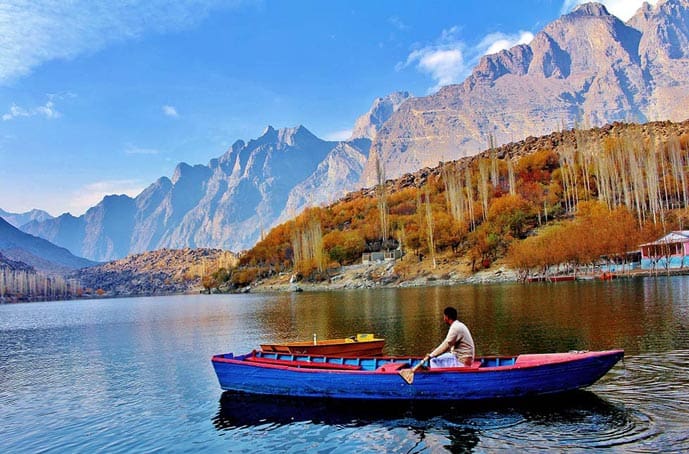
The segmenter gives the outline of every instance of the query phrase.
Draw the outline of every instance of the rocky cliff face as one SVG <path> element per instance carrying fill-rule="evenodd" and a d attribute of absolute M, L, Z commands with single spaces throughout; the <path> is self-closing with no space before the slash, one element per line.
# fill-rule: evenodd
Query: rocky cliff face
<path fill-rule="evenodd" d="M 277 219 L 276 224 L 282 223 L 296 216 L 305 208 L 309 206 L 315 206 L 328 204 L 342 197 L 348 192 L 358 188 L 358 182 L 369 152 L 371 140 L 362 138 L 337 144 L 309 177 L 294 187 L 290 192 L 283 210 Z"/>
<path fill-rule="evenodd" d="M 385 122 L 398 110 L 402 103 L 411 97 L 408 92 L 396 92 L 384 97 L 380 97 L 375 100 L 368 112 L 358 118 L 355 123 L 350 140 L 362 138 L 370 139 L 374 139 Z"/>
<path fill-rule="evenodd" d="M 576 124 L 596 126 L 615 121 L 683 120 L 689 116 L 689 0 L 662 0 L 655 6 L 646 5 L 627 23 L 623 23 L 599 4 L 586 4 L 546 26 L 528 45 L 521 45 L 482 58 L 470 76 L 461 84 L 444 87 L 433 95 L 406 100 L 382 127 L 372 145 L 369 158 L 362 175 L 361 184 L 366 187 L 375 183 L 375 159 L 381 159 L 390 178 L 423 167 L 475 154 L 488 147 L 491 135 L 498 146 L 527 136 L 537 136 Z"/>

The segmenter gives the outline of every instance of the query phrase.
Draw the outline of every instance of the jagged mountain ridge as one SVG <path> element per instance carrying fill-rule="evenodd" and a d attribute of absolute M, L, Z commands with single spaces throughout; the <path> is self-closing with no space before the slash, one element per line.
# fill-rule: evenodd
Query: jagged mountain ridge
<path fill-rule="evenodd" d="M 240 251 L 250 247 L 260 238 L 261 232 L 296 215 L 307 205 L 330 203 L 356 188 L 372 141 L 366 136 L 342 142 L 323 141 L 302 126 L 277 130 L 269 126 L 260 137 L 247 143 L 237 140 L 227 152 L 207 165 L 179 164 L 171 178 L 161 177 L 133 199 L 125 195 L 108 196 L 81 216 L 75 217 L 67 213 L 50 220 L 32 222 L 24 226 L 24 230 L 52 241 L 80 255 L 101 261 L 116 259 L 132 254 L 163 248 L 208 247 Z M 360 119 L 362 135 L 373 134 L 409 94 L 395 93 L 389 97 L 377 99 L 369 112 Z"/>
<path fill-rule="evenodd" d="M 359 138 L 374 139 L 380 129 L 393 113 L 398 110 L 402 103 L 412 96 L 407 92 L 395 92 L 387 96 L 375 99 L 369 111 L 359 117 L 356 121 L 349 140 L 353 140 Z"/>
<path fill-rule="evenodd" d="M 461 84 L 446 86 L 430 96 L 408 99 L 386 122 L 373 142 L 370 155 L 362 175 L 361 186 L 369 186 L 375 183 L 375 160 L 380 159 L 389 177 L 395 177 L 419 168 L 475 154 L 488 147 L 491 134 L 497 146 L 528 136 L 539 136 L 578 123 L 587 126 L 598 126 L 615 121 L 684 120 L 689 116 L 689 0 L 660 0 L 656 6 L 645 4 L 627 24 L 609 13 L 603 5 L 595 3 L 585 4 L 547 25 L 528 45 L 524 44 L 482 58 L 469 77 Z"/>
<path fill-rule="evenodd" d="M 238 141 L 222 156 L 213 160 L 206 166 L 180 163 L 171 179 L 162 177 L 134 198 L 122 195 L 105 197 L 100 203 L 78 218 L 66 213 L 56 218 L 40 222 L 32 222 L 24 226 L 25 231 L 50 240 L 82 255 L 102 261 L 123 257 L 135 253 L 163 248 L 216 247 L 232 250 L 241 250 L 252 245 L 258 238 L 262 229 L 269 229 L 284 209 L 293 188 L 311 176 L 320 164 L 338 147 L 356 149 L 356 140 L 352 146 L 319 139 L 302 126 L 277 130 L 269 126 L 260 138 L 247 142 Z M 361 155 L 352 160 L 359 165 L 350 181 L 357 181 L 365 157 Z M 331 188 L 332 192 L 342 193 L 339 189 Z"/>

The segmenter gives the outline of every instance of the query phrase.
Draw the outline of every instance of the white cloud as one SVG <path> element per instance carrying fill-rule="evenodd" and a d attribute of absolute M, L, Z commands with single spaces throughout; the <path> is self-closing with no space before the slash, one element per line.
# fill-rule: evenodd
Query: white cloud
<path fill-rule="evenodd" d="M 425 51 L 418 54 L 413 58 L 418 58 L 418 68 L 423 72 L 430 74 L 437 82 L 440 86 L 459 82 L 461 77 L 465 70 L 463 53 L 460 48 L 452 49 L 436 49 L 429 52 Z"/>
<path fill-rule="evenodd" d="M 175 2 L 164 0 L 132 0 L 126 1 L 88 0 L 57 1 L 53 0 L 3 0 L 0 4 L 0 85 L 26 75 L 45 62 L 58 59 L 72 59 L 81 54 L 95 52 L 112 43 L 140 37 L 148 33 L 160 33 L 187 28 L 194 25 L 207 16 L 210 10 L 217 7 L 227 7 L 228 3 L 221 0 L 182 0 Z M 238 4 L 242 0 L 235 0 L 230 6 Z"/>
<path fill-rule="evenodd" d="M 596 0 L 605 6 L 609 12 L 624 21 L 630 19 L 643 4 L 644 0 Z M 564 14 L 570 12 L 577 6 L 584 3 L 590 2 L 592 0 L 565 0 L 561 8 L 561 13 Z M 658 0 L 645 0 L 650 4 L 655 5 Z"/>
<path fill-rule="evenodd" d="M 388 19 L 388 22 L 392 25 L 397 29 L 401 31 L 405 31 L 409 29 L 410 27 L 403 22 L 398 16 L 393 16 Z"/>
<path fill-rule="evenodd" d="M 2 121 L 9 121 L 17 118 L 24 117 L 42 116 L 48 119 L 55 119 L 60 117 L 61 113 L 55 109 L 54 101 L 47 101 L 44 105 L 32 108 L 24 108 L 14 104 L 9 108 L 9 111 L 2 115 Z"/>
<path fill-rule="evenodd" d="M 534 37 L 533 33 L 526 31 L 520 31 L 516 34 L 510 35 L 498 32 L 499 33 L 492 33 L 483 38 L 480 43 L 476 47 L 477 53 L 481 55 L 487 55 L 497 53 L 520 44 L 528 44 L 532 41 Z"/>
<path fill-rule="evenodd" d="M 333 131 L 325 134 L 325 140 L 332 141 L 344 141 L 350 138 L 352 134 L 352 129 L 343 129 L 345 130 Z"/>
<path fill-rule="evenodd" d="M 169 117 L 176 118 L 180 117 L 175 107 L 170 105 L 165 105 L 161 107 L 164 114 L 165 115 Z"/>
<path fill-rule="evenodd" d="M 520 31 L 516 34 L 494 33 L 487 35 L 477 44 L 471 47 L 457 37 L 459 28 L 453 27 L 442 31 L 441 35 L 437 42 L 412 51 L 405 62 L 397 65 L 398 70 L 414 65 L 422 73 L 429 74 L 436 84 L 430 91 L 434 91 L 443 86 L 461 82 L 469 73 L 471 69 L 483 55 L 495 53 L 501 50 L 508 49 L 516 45 L 529 43 L 533 38 L 533 33 L 526 31 Z"/>
<path fill-rule="evenodd" d="M 127 145 L 124 150 L 124 153 L 128 155 L 156 155 L 160 153 L 159 149 L 149 148 L 138 147 L 131 145 Z"/>
<path fill-rule="evenodd" d="M 458 31 L 458 27 L 454 27 L 442 31 L 441 36 L 436 43 L 422 47 L 411 52 L 404 63 L 398 63 L 396 70 L 400 70 L 413 65 L 422 73 L 429 74 L 436 83 L 435 90 L 441 86 L 459 82 L 462 76 L 466 71 L 464 53 L 464 43 L 457 39 L 456 35 Z"/>
<path fill-rule="evenodd" d="M 87 209 L 96 205 L 107 195 L 119 194 L 123 194 L 134 197 L 140 193 L 145 188 L 140 182 L 133 180 L 105 180 L 88 184 L 73 193 L 72 197 L 69 201 L 69 211 L 73 214 L 77 216 L 84 213 Z"/>

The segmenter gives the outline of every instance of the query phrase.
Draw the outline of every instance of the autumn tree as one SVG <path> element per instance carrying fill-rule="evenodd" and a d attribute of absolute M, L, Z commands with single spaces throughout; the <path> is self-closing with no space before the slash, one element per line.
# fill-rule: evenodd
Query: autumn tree
<path fill-rule="evenodd" d="M 290 226 L 290 242 L 293 253 L 294 270 L 306 275 L 316 271 L 320 274 L 324 272 L 326 264 L 323 242 L 322 219 L 326 213 L 322 208 L 315 207 L 307 209 L 292 222 Z"/>
<path fill-rule="evenodd" d="M 531 207 L 528 201 L 516 194 L 514 195 L 507 195 L 494 199 L 491 203 L 488 213 L 487 220 L 494 225 L 494 230 L 500 232 L 504 235 L 508 235 L 514 238 L 520 238 L 523 234 L 528 221 L 531 216 Z"/>
<path fill-rule="evenodd" d="M 330 259 L 337 262 L 341 266 L 345 264 L 352 263 L 360 258 L 365 249 L 366 244 L 363 238 L 358 231 L 346 231 L 334 230 L 323 236 L 323 246 Z"/>
<path fill-rule="evenodd" d="M 385 172 L 383 164 L 376 154 L 375 158 L 377 183 L 376 187 L 376 191 L 378 206 L 381 240 L 381 245 L 384 246 L 389 238 L 389 217 L 387 201 L 387 196 Z"/>

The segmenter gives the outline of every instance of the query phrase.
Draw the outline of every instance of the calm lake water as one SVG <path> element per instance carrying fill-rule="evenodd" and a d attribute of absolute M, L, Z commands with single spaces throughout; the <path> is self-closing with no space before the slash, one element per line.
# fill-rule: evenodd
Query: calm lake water
<path fill-rule="evenodd" d="M 484 452 L 496 450 L 597 450 L 607 448 L 622 452 L 689 451 L 689 277 L 660 277 L 604 282 L 512 284 L 299 294 L 186 296 L 0 305 L 0 452 L 254 452 L 258 451 L 325 452 Z M 227 352 L 246 353 L 263 342 L 346 336 L 368 332 L 387 338 L 385 354 L 425 354 L 438 344 L 447 332 L 441 314 L 445 305 L 457 306 L 461 319 L 471 328 L 479 354 L 506 354 L 625 348 L 627 358 L 589 390 L 531 401 L 483 404 L 360 404 L 250 397 L 221 392 L 210 362 L 211 354 Z"/>

